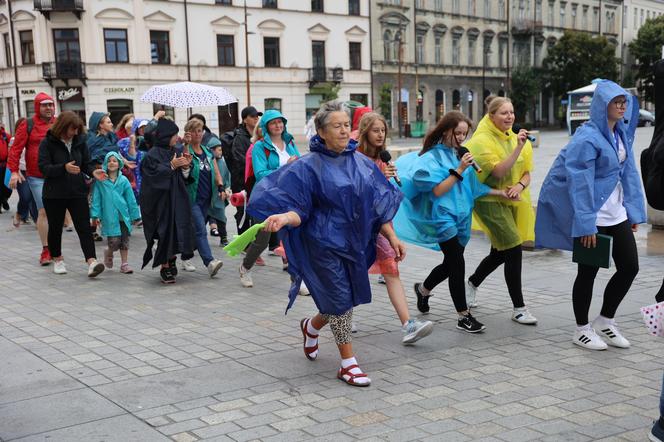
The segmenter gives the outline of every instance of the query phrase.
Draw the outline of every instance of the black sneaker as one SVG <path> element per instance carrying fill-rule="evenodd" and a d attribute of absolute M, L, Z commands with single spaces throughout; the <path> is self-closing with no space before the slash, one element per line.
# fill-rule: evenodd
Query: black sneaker
<path fill-rule="evenodd" d="M 2 203 L 2 207 L 5 211 L 9 211 L 10 210 L 10 206 L 8 202 L 7 201 L 3 201 Z"/>
<path fill-rule="evenodd" d="M 425 296 L 419 291 L 420 283 L 415 283 L 414 286 L 414 291 L 417 297 L 417 306 L 418 310 L 422 313 L 428 313 L 430 309 L 428 304 L 429 298 L 431 296 Z"/>
<path fill-rule="evenodd" d="M 475 333 L 482 332 L 486 328 L 483 324 L 478 321 L 469 313 L 465 316 L 459 318 L 457 325 L 457 329 L 465 331 L 469 333 Z"/>
<path fill-rule="evenodd" d="M 176 282 L 175 276 L 173 275 L 172 268 L 170 267 L 168 268 L 161 268 L 160 273 L 162 283 L 167 284 L 172 284 Z"/>
<path fill-rule="evenodd" d="M 229 243 L 229 242 L 226 235 L 222 235 L 220 238 L 220 246 L 224 247 L 228 245 Z"/>
<path fill-rule="evenodd" d="M 103 241 L 103 238 L 99 233 L 95 232 L 93 234 L 93 239 L 95 242 L 99 242 Z"/>
<path fill-rule="evenodd" d="M 214 228 L 210 229 L 210 235 L 214 237 L 219 237 L 220 235 L 219 230 L 217 228 Z"/>
<path fill-rule="evenodd" d="M 174 277 L 176 277 L 178 275 L 178 271 L 176 263 L 177 259 L 177 257 L 175 256 L 168 260 L 169 267 L 173 276 Z"/>

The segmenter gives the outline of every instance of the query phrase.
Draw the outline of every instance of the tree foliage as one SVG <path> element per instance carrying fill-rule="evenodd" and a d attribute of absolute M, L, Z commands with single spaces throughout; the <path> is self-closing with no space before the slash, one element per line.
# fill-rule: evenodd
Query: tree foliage
<path fill-rule="evenodd" d="M 518 65 L 512 72 L 510 100 L 512 100 L 517 120 L 523 122 L 527 116 L 528 110 L 534 108 L 535 100 L 540 89 L 541 85 L 538 75 L 534 68 L 524 65 Z"/>
<path fill-rule="evenodd" d="M 392 88 L 392 84 L 386 83 L 381 86 L 379 97 L 379 106 L 380 112 L 388 122 L 388 125 L 391 121 L 391 116 L 392 94 L 391 95 Z"/>
<path fill-rule="evenodd" d="M 654 89 L 653 82 L 654 78 L 653 69 L 653 63 L 661 59 L 662 47 L 664 44 L 664 16 L 660 16 L 655 18 L 647 20 L 639 30 L 636 38 L 629 45 L 630 51 L 637 61 L 636 68 L 636 78 L 639 82 L 639 91 L 644 94 L 647 101 L 654 101 Z"/>
<path fill-rule="evenodd" d="M 594 36 L 584 33 L 567 31 L 549 51 L 543 63 L 544 71 L 545 86 L 559 97 L 565 95 L 568 91 L 588 85 L 593 79 L 598 78 L 617 80 L 618 74 L 619 59 L 615 56 L 615 46 L 608 41 L 605 36 Z"/>

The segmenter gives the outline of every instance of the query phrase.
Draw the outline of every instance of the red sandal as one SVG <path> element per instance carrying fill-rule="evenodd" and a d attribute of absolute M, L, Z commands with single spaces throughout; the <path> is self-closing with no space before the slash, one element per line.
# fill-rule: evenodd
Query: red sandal
<path fill-rule="evenodd" d="M 349 372 L 355 368 L 359 368 L 360 367 L 356 364 L 349 366 L 345 368 L 340 368 L 337 375 L 338 379 L 342 380 L 349 385 L 359 387 L 366 387 L 370 385 L 371 381 L 364 383 L 356 383 L 355 380 L 357 378 L 368 378 L 367 374 L 362 372 L 358 374 L 354 374 Z M 347 375 L 348 379 L 345 378 Z"/>
<path fill-rule="evenodd" d="M 306 345 L 307 336 L 312 339 L 317 339 L 319 335 L 312 335 L 307 331 L 307 327 L 310 320 L 309 318 L 303 318 L 300 323 L 301 330 L 303 337 L 303 345 L 304 353 L 307 359 L 314 361 L 317 357 L 317 352 L 315 356 L 310 355 L 318 351 L 318 342 L 314 346 L 308 347 Z"/>

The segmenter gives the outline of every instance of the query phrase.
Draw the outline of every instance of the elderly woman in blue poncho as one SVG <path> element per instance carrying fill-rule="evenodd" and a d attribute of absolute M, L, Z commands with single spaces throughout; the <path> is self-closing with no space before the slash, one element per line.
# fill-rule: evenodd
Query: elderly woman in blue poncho
<path fill-rule="evenodd" d="M 582 247 L 595 247 L 597 233 L 611 236 L 613 240 L 613 258 L 617 270 L 606 286 L 600 315 L 590 324 L 588 318 L 594 283 L 599 267 L 579 264 L 572 295 L 577 328 L 572 339 L 575 344 L 591 350 L 607 349 L 607 342 L 614 347 L 627 348 L 630 344 L 615 326 L 614 315 L 638 272 L 638 257 L 633 231 L 646 220 L 644 197 L 632 147 L 639 114 L 637 98 L 612 81 L 600 80 L 597 84 L 591 105 L 589 122 L 578 129 L 570 142 L 558 155 L 542 186 L 537 208 L 536 227 L 536 246 L 572 250 L 574 239 L 579 237 Z"/>
<path fill-rule="evenodd" d="M 305 356 L 310 360 L 316 359 L 318 352 L 318 338 L 320 329 L 329 322 L 342 359 L 337 377 L 352 386 L 368 386 L 371 380 L 360 369 L 354 356 L 351 335 L 352 307 L 371 302 L 371 290 L 368 278 L 368 270 L 376 257 L 376 238 L 379 231 L 389 240 L 398 260 L 403 259 L 405 251 L 389 223 L 395 214 L 402 197 L 369 158 L 355 151 L 357 142 L 350 140 L 350 118 L 339 101 L 324 104 L 314 117 L 317 134 L 310 141 L 311 153 L 263 178 L 254 188 L 248 208 L 250 215 L 266 220 L 266 231 L 279 232 L 289 259 L 289 272 L 294 280 L 289 294 L 290 300 L 289 307 L 294 302 L 301 279 L 305 281 L 319 311 L 314 317 L 303 319 L 300 324 L 303 337 Z"/>

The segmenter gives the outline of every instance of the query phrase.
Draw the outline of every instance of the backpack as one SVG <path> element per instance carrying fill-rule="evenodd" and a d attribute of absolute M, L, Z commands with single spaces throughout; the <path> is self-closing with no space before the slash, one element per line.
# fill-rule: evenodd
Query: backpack
<path fill-rule="evenodd" d="M 657 143 L 642 151 L 640 161 L 641 171 L 647 202 L 653 208 L 659 210 L 664 210 L 664 152 L 659 152 L 660 161 L 658 164 L 655 159 L 655 153 L 664 148 L 664 138 Z"/>
<path fill-rule="evenodd" d="M 221 135 L 220 140 L 222 148 L 222 156 L 224 159 L 229 170 L 233 170 L 232 146 L 235 136 L 235 130 L 231 130 L 226 132 Z"/>
<path fill-rule="evenodd" d="M 245 177 L 245 190 L 249 196 L 256 182 L 256 179 L 254 174 L 253 165 L 251 158 L 251 152 L 252 154 L 253 145 L 247 152 L 246 170 Z M 264 152 L 267 160 L 269 157 L 271 152 L 268 148 L 264 147 Z"/>

